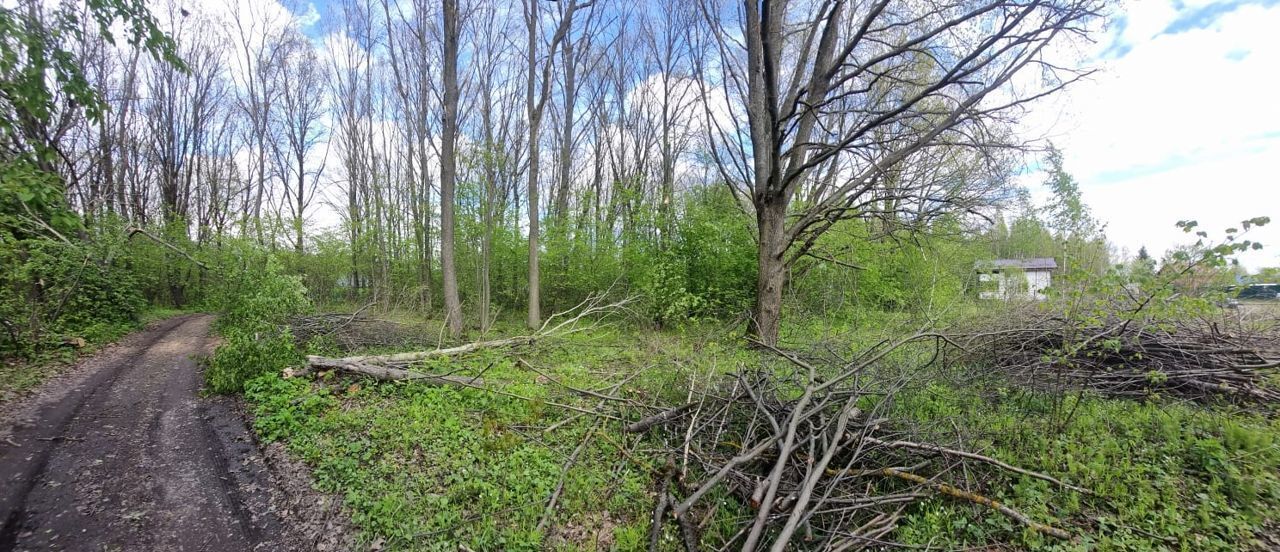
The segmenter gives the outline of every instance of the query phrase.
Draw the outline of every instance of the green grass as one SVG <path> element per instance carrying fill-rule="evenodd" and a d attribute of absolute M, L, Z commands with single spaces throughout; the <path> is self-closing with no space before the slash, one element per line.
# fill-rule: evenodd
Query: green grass
<path fill-rule="evenodd" d="M 908 515 L 897 537 L 911 544 L 946 542 L 953 546 L 974 546 L 992 541 L 1009 542 L 1030 550 L 1263 550 L 1266 546 L 1253 540 L 1255 529 L 1275 520 L 1280 508 L 1280 421 L 1242 413 L 1182 404 L 1107 399 L 1088 394 L 1072 394 L 1061 400 L 1045 395 L 998 390 L 988 394 L 936 385 L 899 397 L 893 414 L 924 423 L 953 422 L 980 435 L 967 444 L 1010 463 L 1045 473 L 1096 492 L 1094 497 L 1055 488 L 1040 480 L 1024 477 L 989 491 L 995 497 L 1039 520 L 1065 527 L 1082 538 L 1072 543 L 1047 540 L 989 511 L 952 501 L 932 500 Z"/>
<path fill-rule="evenodd" d="M 616 424 L 604 425 L 590 440 L 567 477 L 557 514 L 544 532 L 536 528 L 568 456 L 595 424 L 585 415 L 549 433 L 542 430 L 575 414 L 552 403 L 594 408 L 594 402 L 547 383 L 538 374 L 516 366 L 510 358 L 496 354 L 479 354 L 456 363 L 443 362 L 426 370 L 482 374 L 486 386 L 524 397 L 514 398 L 472 389 L 340 379 L 283 379 L 272 373 L 248 383 L 245 395 L 254 407 L 256 430 L 267 440 L 284 439 L 292 452 L 312 467 L 318 489 L 343 494 L 366 544 L 378 541 L 395 550 L 457 550 L 460 543 L 475 549 L 542 550 L 640 549 L 646 546 L 652 497 L 647 494 L 656 460 L 630 450 L 630 439 L 621 435 Z M 639 351 L 595 336 L 566 347 L 544 347 L 527 359 L 568 386 L 593 387 L 635 369 Z"/>
<path fill-rule="evenodd" d="M 542 430 L 575 414 L 552 403 L 594 408 L 595 401 L 573 393 L 516 364 L 503 352 L 490 352 L 421 368 L 434 373 L 480 374 L 487 386 L 525 397 L 514 398 L 477 390 L 330 377 L 286 380 L 272 373 L 249 382 L 246 394 L 255 412 L 255 428 L 266 440 L 279 440 L 311 467 L 318 488 L 344 496 L 365 544 L 380 543 L 390 550 L 457 550 L 460 543 L 476 550 L 644 550 L 656 475 L 665 459 L 647 452 L 646 442 L 622 433 L 620 422 L 604 422 L 569 475 L 558 512 L 546 532 L 535 530 L 564 462 L 594 423 L 585 415 L 548 433 Z M 995 545 L 1034 550 L 1236 550 L 1262 547 L 1250 539 L 1280 511 L 1280 422 L 1253 415 L 1191 405 L 1113 400 L 1091 395 L 1061 397 L 1012 391 L 987 384 L 980 388 L 931 383 L 899 393 L 890 412 L 894 423 L 917 426 L 924 438 L 952 444 L 957 430 L 966 436 L 961 446 L 1095 490 L 1098 496 L 1083 496 L 1034 479 L 970 468 L 984 482 L 973 487 L 1036 518 L 1081 536 L 1071 543 L 1046 540 L 995 512 L 945 498 L 929 499 L 910 508 L 892 539 L 944 549 Z M 640 370 L 627 387 L 649 402 L 682 403 L 690 378 L 707 378 L 759 360 L 731 333 L 686 328 L 656 332 L 632 329 L 598 330 L 539 345 L 518 355 L 566 385 L 597 390 Z M 751 512 L 725 496 L 712 497 L 706 502 L 722 504 L 704 531 L 704 544 L 717 546 L 736 531 L 735 522 Z M 875 343 L 879 334 L 821 327 L 815 322 L 808 336 L 838 343 Z M 680 549 L 672 523 L 663 541 L 669 549 Z M 958 472 L 951 481 L 968 487 Z"/>

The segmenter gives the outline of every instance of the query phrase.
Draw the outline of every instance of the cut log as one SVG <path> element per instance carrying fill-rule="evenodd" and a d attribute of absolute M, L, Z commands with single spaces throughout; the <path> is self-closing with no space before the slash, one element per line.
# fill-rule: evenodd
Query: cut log
<path fill-rule="evenodd" d="M 697 404 L 696 402 L 691 402 L 684 405 L 666 410 L 640 420 L 626 427 L 624 430 L 629 433 L 638 433 L 646 431 L 654 426 L 662 424 L 680 417 Z"/>
<path fill-rule="evenodd" d="M 294 377 L 306 375 L 317 369 L 333 369 L 368 376 L 385 381 L 413 381 L 437 385 L 451 385 L 461 387 L 478 387 L 483 385 L 483 380 L 471 377 L 447 375 L 435 375 L 409 370 L 344 361 L 346 359 L 333 359 L 311 355 L 308 359 L 309 365 L 296 369 L 290 368 L 285 370 L 285 377 Z"/>

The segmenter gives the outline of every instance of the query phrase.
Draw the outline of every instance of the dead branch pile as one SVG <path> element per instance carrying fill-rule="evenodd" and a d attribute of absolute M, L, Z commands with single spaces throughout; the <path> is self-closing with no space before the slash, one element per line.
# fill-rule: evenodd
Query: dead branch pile
<path fill-rule="evenodd" d="M 911 380 L 909 374 L 890 380 L 867 373 L 903 347 L 939 348 L 944 338 L 935 334 L 919 333 L 900 340 L 883 343 L 852 360 L 846 360 L 832 368 L 776 350 L 797 369 L 789 372 L 772 367 L 740 371 L 690 402 L 628 425 L 627 431 L 655 434 L 670 446 L 672 465 L 661 477 L 650 542 L 655 545 L 667 519 L 675 519 L 687 549 L 698 549 L 700 529 L 714 514 L 717 493 L 726 492 L 753 509 L 754 514 L 725 548 L 788 550 L 804 542 L 807 550 L 855 550 L 882 545 L 908 506 L 927 497 L 942 496 L 976 505 L 1055 538 L 1071 538 L 1068 532 L 987 497 L 980 482 L 964 480 L 955 468 L 966 463 L 974 468 L 966 472 L 1035 477 L 1049 482 L 1068 492 L 1085 492 L 1058 479 L 1014 466 L 989 456 L 919 441 L 896 429 L 886 416 L 894 392 Z"/>
<path fill-rule="evenodd" d="M 341 351 L 351 351 L 375 347 L 419 346 L 434 341 L 436 337 L 424 326 L 418 326 L 369 316 L 363 313 L 372 305 L 367 305 L 353 313 L 322 313 L 292 317 L 287 323 L 295 340 L 302 344 L 319 338 L 329 338 Z"/>
<path fill-rule="evenodd" d="M 1198 401 L 1225 400 L 1239 404 L 1268 405 L 1280 404 L 1280 391 L 1275 382 L 1280 370 L 1280 328 L 1273 324 L 1244 323 L 1228 314 L 1217 319 L 1196 318 L 1158 322 L 1129 316 L 1113 317 L 1086 324 L 1072 323 L 1056 318 L 1023 316 L 1010 321 L 1006 327 L 954 336 L 960 360 L 1011 375 L 1024 384 L 1034 388 L 1069 386 L 1089 388 L 1110 396 L 1144 396 L 1156 393 Z"/>

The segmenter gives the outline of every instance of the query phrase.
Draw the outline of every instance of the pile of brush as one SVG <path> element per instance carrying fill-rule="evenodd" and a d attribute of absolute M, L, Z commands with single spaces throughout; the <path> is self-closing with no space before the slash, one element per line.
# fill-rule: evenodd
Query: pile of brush
<path fill-rule="evenodd" d="M 704 529 L 725 492 L 751 508 L 751 517 L 742 520 L 740 531 L 725 543 L 725 548 L 787 550 L 803 545 L 806 549 L 851 550 L 881 547 L 911 504 L 935 496 L 976 504 L 1033 530 L 1055 538 L 1070 539 L 1071 533 L 985 496 L 988 489 L 1008 483 L 1008 477 L 1031 477 L 1047 481 L 1066 492 L 1088 492 L 1059 480 L 963 448 L 925 442 L 900 429 L 887 416 L 894 395 L 938 359 L 947 338 L 931 333 L 918 333 L 890 342 L 885 342 L 851 359 L 823 359 L 774 350 L 793 370 L 772 366 L 738 371 L 708 390 L 692 392 L 692 401 L 636 421 L 625 429 L 632 433 L 648 433 L 667 446 L 672 461 L 661 476 L 650 536 L 652 550 L 657 546 L 665 523 L 676 523 L 687 551 L 697 549 Z M 887 374 L 883 366 L 900 361 L 910 365 L 897 376 Z"/>
<path fill-rule="evenodd" d="M 296 316 L 288 320 L 287 324 L 295 340 L 299 343 L 306 343 L 318 339 L 329 339 L 342 351 L 351 351 L 373 348 L 417 346 L 436 341 L 437 336 L 431 336 L 425 327 L 407 324 L 364 315 L 367 306 L 353 313 L 321 313 Z"/>
<path fill-rule="evenodd" d="M 1280 326 L 1273 321 L 1249 319 L 1229 308 L 1214 316 L 1198 316 L 1162 321 L 1127 312 L 1120 316 L 1096 317 L 1086 322 L 1026 314 L 1010 317 L 1000 328 L 952 336 L 958 355 L 953 357 L 984 368 L 994 368 L 1031 387 L 1085 387 L 1107 395 L 1129 397 L 1157 394 L 1203 402 L 1226 401 L 1238 404 L 1268 407 L 1280 404 Z"/>

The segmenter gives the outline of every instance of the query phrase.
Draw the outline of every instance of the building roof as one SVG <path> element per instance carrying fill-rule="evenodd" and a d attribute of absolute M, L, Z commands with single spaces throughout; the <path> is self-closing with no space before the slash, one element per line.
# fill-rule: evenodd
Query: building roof
<path fill-rule="evenodd" d="M 997 271 L 1011 268 L 1025 270 L 1053 270 L 1057 268 L 1056 260 L 1052 258 L 1032 258 L 1030 259 L 999 259 L 983 261 L 979 261 L 975 263 L 975 269 Z"/>

